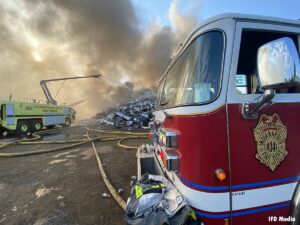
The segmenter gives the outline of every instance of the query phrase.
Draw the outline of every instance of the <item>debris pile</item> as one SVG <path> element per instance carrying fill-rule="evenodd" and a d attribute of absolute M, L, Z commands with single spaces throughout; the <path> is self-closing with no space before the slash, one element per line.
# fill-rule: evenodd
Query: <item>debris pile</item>
<path fill-rule="evenodd" d="M 115 126 L 117 128 L 139 128 L 148 127 L 151 117 L 152 112 L 154 107 L 155 97 L 148 97 L 144 98 L 141 98 L 134 100 L 128 102 L 127 104 L 121 105 L 115 108 L 109 108 L 106 112 L 98 113 L 96 116 L 97 120 L 102 124 L 111 125 Z"/>

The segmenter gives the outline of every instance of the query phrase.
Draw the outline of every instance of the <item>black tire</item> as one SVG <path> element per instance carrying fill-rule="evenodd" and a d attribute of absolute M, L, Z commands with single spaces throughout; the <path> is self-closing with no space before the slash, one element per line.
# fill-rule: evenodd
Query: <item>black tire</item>
<path fill-rule="evenodd" d="M 70 118 L 66 118 L 65 121 L 65 125 L 64 123 L 63 127 L 70 127 L 71 125 L 71 119 Z"/>
<path fill-rule="evenodd" d="M 40 131 L 43 127 L 43 124 L 41 120 L 34 120 L 30 122 L 30 128 L 32 132 L 36 132 Z"/>
<path fill-rule="evenodd" d="M 26 134 L 30 133 L 30 125 L 28 121 L 18 121 L 17 124 L 17 134 L 20 135 L 28 135 Z"/>

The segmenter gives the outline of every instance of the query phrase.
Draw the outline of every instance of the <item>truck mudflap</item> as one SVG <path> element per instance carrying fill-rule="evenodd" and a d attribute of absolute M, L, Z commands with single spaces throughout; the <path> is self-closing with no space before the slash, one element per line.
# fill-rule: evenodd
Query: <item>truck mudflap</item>
<path fill-rule="evenodd" d="M 151 146 L 142 145 L 137 151 L 138 167 L 138 181 L 132 188 L 130 197 L 128 198 L 125 219 L 126 223 L 130 225 L 140 224 L 155 225 L 167 225 L 200 224 L 194 212 L 181 194 L 169 180 L 164 176 L 161 168 L 155 158 L 154 152 Z M 149 171 L 155 174 L 148 174 Z M 144 174 L 142 173 L 148 171 Z"/>

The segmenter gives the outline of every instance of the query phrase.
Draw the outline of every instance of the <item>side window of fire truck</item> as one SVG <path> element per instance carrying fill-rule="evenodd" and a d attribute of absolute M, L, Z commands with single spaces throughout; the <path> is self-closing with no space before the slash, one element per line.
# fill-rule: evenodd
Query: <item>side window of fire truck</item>
<path fill-rule="evenodd" d="M 242 32 L 241 42 L 238 63 L 236 78 L 236 88 L 238 94 L 258 94 L 262 93 L 259 86 L 256 68 L 257 64 L 257 52 L 259 47 L 267 43 L 280 38 L 285 37 L 290 37 L 294 42 L 299 52 L 299 35 L 297 34 L 279 32 L 273 31 L 251 30 L 244 29 Z M 275 93 L 300 93 L 300 88 L 291 88 L 284 90 L 278 91 Z"/>
<path fill-rule="evenodd" d="M 183 105 L 187 105 L 210 102 L 218 96 L 220 89 L 220 82 L 223 57 L 224 39 L 223 34 L 219 31 L 211 31 L 201 35 L 193 41 L 190 45 L 181 55 L 168 72 L 162 93 L 160 103 L 161 107 L 171 107 Z"/>

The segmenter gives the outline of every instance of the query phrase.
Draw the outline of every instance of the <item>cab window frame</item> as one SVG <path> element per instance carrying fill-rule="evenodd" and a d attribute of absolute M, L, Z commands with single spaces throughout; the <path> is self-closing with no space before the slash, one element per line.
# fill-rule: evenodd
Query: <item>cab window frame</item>
<path fill-rule="evenodd" d="M 236 85 L 236 89 L 239 95 L 243 95 L 264 94 L 260 87 L 260 84 L 258 79 L 257 66 L 257 52 L 260 47 L 269 42 L 274 41 L 278 39 L 283 37 L 287 37 L 292 38 L 295 44 L 298 53 L 300 52 L 300 48 L 299 41 L 300 34 L 294 33 L 293 32 L 279 31 L 265 30 L 257 29 L 243 28 L 241 34 L 241 39 L 239 51 L 239 56 L 237 62 L 237 72 L 236 76 L 241 75 L 245 76 L 246 81 L 246 85 L 243 86 L 247 88 L 247 93 L 239 93 L 237 83 Z M 249 67 L 245 67 L 245 53 L 249 54 L 248 49 L 252 50 L 253 57 L 256 57 L 248 60 L 246 64 L 249 65 L 249 62 L 256 64 Z M 268 38 L 271 40 L 260 45 L 257 45 L 257 40 L 253 42 L 253 46 L 247 47 L 252 44 L 248 42 L 253 41 L 253 36 L 261 42 Z M 252 68 L 252 73 L 249 73 L 249 68 Z M 253 49 L 256 49 L 256 55 L 253 54 L 254 53 Z M 300 93 L 299 91 L 294 93 Z M 282 94 L 281 92 L 276 94 Z"/>
<path fill-rule="evenodd" d="M 224 74 L 224 67 L 226 48 L 226 36 L 225 32 L 221 29 L 217 28 L 213 29 L 211 29 L 207 30 L 200 34 L 194 37 L 185 48 L 184 50 L 180 50 L 179 53 L 174 60 L 173 60 L 161 79 L 161 85 L 163 85 L 161 89 L 160 95 L 158 96 L 157 109 L 161 109 L 161 110 L 165 109 L 181 107 L 188 106 L 196 106 L 207 105 L 217 100 L 219 97 L 221 93 L 223 88 L 222 86 Z M 165 89 L 165 87 L 168 77 L 169 73 L 181 57 L 187 52 L 190 47 L 198 38 L 212 32 L 219 32 L 222 36 L 223 47 L 221 55 L 220 75 L 219 77 L 218 92 L 215 96 L 215 97 L 207 101 L 203 102 L 186 103 L 182 104 L 167 106 L 163 104 L 161 104 L 161 100 L 162 94 Z"/>
<path fill-rule="evenodd" d="M 236 87 L 236 79 L 238 62 L 241 42 L 241 36 L 243 30 L 257 30 L 271 32 L 300 33 L 300 27 L 293 24 L 284 24 L 268 22 L 264 23 L 258 23 L 254 21 L 237 21 L 234 36 L 233 43 L 233 49 L 231 57 L 231 63 L 227 91 L 226 96 L 227 94 L 227 104 L 240 104 L 243 102 L 256 102 L 257 100 L 262 94 L 255 93 L 249 94 L 238 94 Z M 284 102 L 300 102 L 300 93 L 282 93 L 275 96 L 272 102 L 277 103 Z"/>

